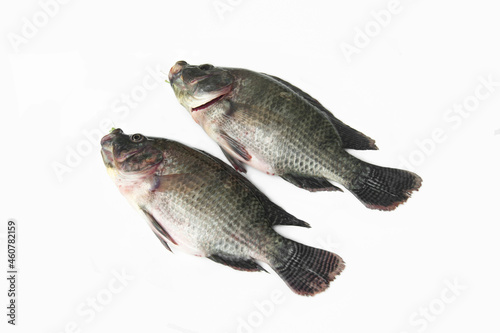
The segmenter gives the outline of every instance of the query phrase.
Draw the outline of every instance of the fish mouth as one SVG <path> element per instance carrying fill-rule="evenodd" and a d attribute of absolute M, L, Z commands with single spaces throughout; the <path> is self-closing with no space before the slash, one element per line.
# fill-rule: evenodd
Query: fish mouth
<path fill-rule="evenodd" d="M 123 134 L 123 131 L 120 129 L 114 129 L 112 132 L 106 135 L 102 138 L 100 142 L 101 146 L 101 154 L 107 165 L 112 165 L 117 162 L 123 162 L 125 159 L 134 154 L 137 153 L 138 150 L 128 152 L 127 154 L 123 154 L 123 156 L 115 156 L 115 151 L 113 143 L 117 136 Z"/>
<path fill-rule="evenodd" d="M 171 83 L 181 74 L 182 70 L 182 69 L 188 65 L 188 63 L 184 61 L 177 61 L 171 68 L 168 75 L 169 82 Z"/>
<path fill-rule="evenodd" d="M 115 151 L 111 145 L 106 145 L 108 146 L 103 146 L 101 149 L 101 154 L 103 158 L 108 165 L 112 165 L 117 163 L 121 163 L 142 150 L 143 149 L 141 149 L 130 151 L 125 154 L 121 154 L 118 156 L 115 155 Z"/>
<path fill-rule="evenodd" d="M 101 155 L 107 167 L 113 167 L 114 165 L 114 158 L 113 153 L 112 142 L 118 132 L 119 133 L 120 129 L 116 130 L 113 131 L 113 132 L 106 135 L 102 138 L 100 142 L 101 146 Z"/>
<path fill-rule="evenodd" d="M 201 81 L 211 76 L 209 75 L 203 75 L 203 76 L 195 78 L 194 78 L 187 83 L 188 85 L 192 85 L 196 84 Z"/>
<path fill-rule="evenodd" d="M 106 135 L 101 139 L 100 143 L 103 148 L 107 148 L 111 143 L 114 138 L 118 135 L 123 134 L 123 131 L 119 128 L 115 128 L 117 129 L 112 129 L 112 131 Z"/>
<path fill-rule="evenodd" d="M 130 157 L 134 155 L 143 150 L 144 149 L 136 149 L 138 150 L 133 150 L 128 152 L 125 154 L 120 154 L 120 156 L 116 157 L 115 156 L 115 161 L 119 163 L 121 163 L 128 159 Z"/>
<path fill-rule="evenodd" d="M 114 167 L 114 158 L 112 153 L 113 152 L 105 148 L 102 148 L 101 151 L 101 155 L 106 166 L 107 167 Z"/>
<path fill-rule="evenodd" d="M 116 152 L 111 145 L 111 147 L 104 147 L 100 150 L 105 164 L 107 168 L 115 168 L 119 170 L 123 168 L 124 163 L 127 163 L 128 160 L 133 159 L 136 154 L 139 154 L 150 147 L 145 147 L 141 149 L 130 151 L 124 154 L 120 154 L 117 156 Z M 128 170 L 126 174 L 131 175 L 137 174 L 138 175 L 150 174 L 155 171 L 159 164 L 162 162 L 163 158 L 162 158 L 157 161 L 146 161 L 148 164 L 142 166 L 136 170 Z"/>
<path fill-rule="evenodd" d="M 121 129 L 114 129 L 112 132 L 104 136 L 101 140 L 101 154 L 102 156 L 108 164 L 119 163 L 124 162 L 126 159 L 143 150 L 145 148 L 140 148 L 123 153 L 118 150 L 118 154 L 115 148 L 113 143 L 117 136 L 124 134 Z"/>

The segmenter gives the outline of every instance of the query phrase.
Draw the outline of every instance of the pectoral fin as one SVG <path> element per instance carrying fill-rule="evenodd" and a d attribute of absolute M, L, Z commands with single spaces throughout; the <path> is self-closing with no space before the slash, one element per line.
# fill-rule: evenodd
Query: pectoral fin
<path fill-rule="evenodd" d="M 160 241 L 164 246 L 166 249 L 173 253 L 173 252 L 166 241 L 160 236 L 159 235 L 155 233 L 155 234 Z"/>
<path fill-rule="evenodd" d="M 223 139 L 233 151 L 234 152 L 243 158 L 244 160 L 249 161 L 252 157 L 241 143 L 236 140 L 228 135 L 227 133 L 223 132 L 219 133 Z"/>
<path fill-rule="evenodd" d="M 231 164 L 234 168 L 236 170 L 243 173 L 246 173 L 247 171 L 243 163 L 232 156 L 221 146 L 220 148 L 227 159 Z"/>
<path fill-rule="evenodd" d="M 146 216 L 150 226 L 155 234 L 160 240 L 165 247 L 170 251 L 172 252 L 166 241 L 166 239 L 173 243 L 174 244 L 178 245 L 178 244 L 169 234 L 158 222 L 150 213 L 143 208 L 141 208 L 141 210 L 145 215 Z"/>

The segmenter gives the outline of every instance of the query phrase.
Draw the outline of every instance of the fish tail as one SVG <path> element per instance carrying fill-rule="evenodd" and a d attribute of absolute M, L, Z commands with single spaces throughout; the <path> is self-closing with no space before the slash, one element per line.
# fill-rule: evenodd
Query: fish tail
<path fill-rule="evenodd" d="M 335 277 L 341 273 L 345 266 L 344 262 L 341 257 L 333 253 L 323 250 L 311 247 L 289 240 L 286 241 L 286 249 L 280 252 L 279 258 L 270 262 L 271 266 L 276 272 L 292 290 L 299 295 L 312 296 L 325 290 L 329 287 L 329 283 L 335 279 Z M 285 253 L 287 257 L 283 257 Z"/>
<path fill-rule="evenodd" d="M 417 191 L 421 187 L 422 180 L 417 174 L 403 170 L 378 166 L 366 163 L 364 169 L 348 187 L 351 192 L 368 208 L 388 211 L 393 210 L 400 204 L 406 202 L 411 195 L 413 191 Z"/>

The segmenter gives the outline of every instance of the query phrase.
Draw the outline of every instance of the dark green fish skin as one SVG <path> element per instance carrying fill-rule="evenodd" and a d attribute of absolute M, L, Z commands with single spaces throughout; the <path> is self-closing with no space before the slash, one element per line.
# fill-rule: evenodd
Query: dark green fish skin
<path fill-rule="evenodd" d="M 229 166 L 211 155 L 171 140 L 148 137 L 138 134 L 126 135 L 119 128 L 102 138 L 102 155 L 109 174 L 121 192 L 145 217 L 153 231 L 167 249 L 173 246 L 191 254 L 204 257 L 239 270 L 252 271 L 263 270 L 257 261 L 264 262 L 271 266 L 290 287 L 296 293 L 309 296 L 325 290 L 329 284 L 344 268 L 343 260 L 335 254 L 306 246 L 283 237 L 274 231 L 273 225 L 291 225 L 308 227 L 307 223 L 295 218 L 273 203 L 244 177 Z"/>
<path fill-rule="evenodd" d="M 296 87 L 279 78 L 245 69 L 217 67 L 207 64 L 196 66 L 180 61 L 173 66 L 169 74 L 170 83 L 178 100 L 191 114 L 193 118 L 221 148 L 228 159 L 237 170 L 244 172 L 247 164 L 269 174 L 278 175 L 297 186 L 313 191 L 340 190 L 328 181 L 341 184 L 348 189 L 370 209 L 391 210 L 408 199 L 412 191 L 417 190 L 421 184 L 421 177 L 407 171 L 381 167 L 367 163 L 349 154 L 345 149 L 377 149 L 374 140 L 346 125 L 336 118 L 316 100 Z"/>

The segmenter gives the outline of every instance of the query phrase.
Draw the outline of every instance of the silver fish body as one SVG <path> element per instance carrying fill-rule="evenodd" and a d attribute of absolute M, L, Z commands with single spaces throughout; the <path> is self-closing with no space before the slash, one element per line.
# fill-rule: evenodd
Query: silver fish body
<path fill-rule="evenodd" d="M 313 295 L 326 289 L 331 281 L 343 270 L 344 264 L 340 257 L 330 252 L 306 246 L 283 237 L 274 231 L 273 226 L 280 224 L 308 227 L 307 223 L 295 218 L 273 203 L 244 177 L 223 162 L 208 154 L 167 139 L 146 137 L 139 134 L 126 135 L 119 128 L 101 139 L 102 156 L 109 173 L 122 194 L 144 215 L 153 231 L 167 249 L 173 246 L 191 254 L 204 257 L 239 270 L 254 271 L 262 270 L 258 262 L 264 262 L 271 266 L 294 292 L 303 295 Z"/>
<path fill-rule="evenodd" d="M 369 208 L 385 210 L 391 210 L 408 199 L 412 191 L 417 190 L 422 182 L 419 176 L 407 171 L 381 167 L 367 163 L 349 154 L 345 149 L 377 149 L 374 140 L 346 125 L 335 117 L 316 100 L 296 87 L 277 77 L 244 69 L 216 67 L 207 64 L 196 66 L 180 61 L 173 66 L 169 74 L 170 83 L 180 103 L 189 111 L 193 118 L 222 149 L 227 158 L 237 170 L 244 172 L 246 164 L 269 174 L 278 175 L 297 186 L 313 191 L 330 190 L 341 190 L 328 181 L 339 183 L 348 189 Z"/>

